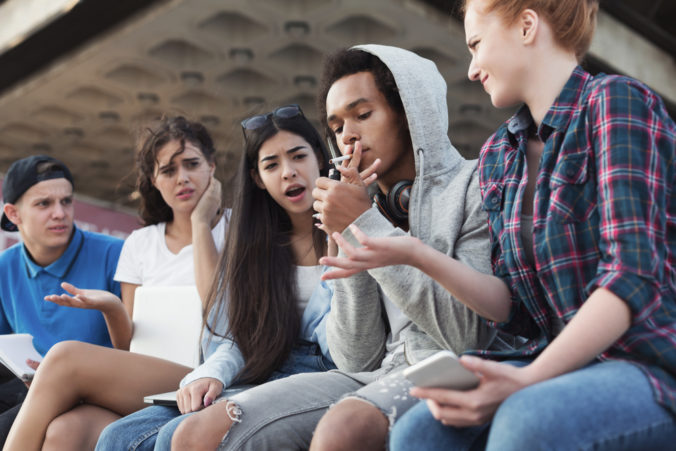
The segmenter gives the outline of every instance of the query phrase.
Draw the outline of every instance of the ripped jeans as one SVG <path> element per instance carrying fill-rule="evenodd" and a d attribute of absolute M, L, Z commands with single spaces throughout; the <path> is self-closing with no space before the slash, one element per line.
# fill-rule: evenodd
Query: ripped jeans
<path fill-rule="evenodd" d="M 182 415 L 176 407 L 158 406 L 151 406 L 120 419 L 109 425 L 102 431 L 96 447 L 97 451 L 141 450 L 146 451 L 157 449 L 170 449 L 171 439 L 175 430 L 184 419 L 193 413 Z M 322 355 L 318 345 L 308 342 L 300 342 L 294 347 L 290 356 L 280 369 L 274 372 L 269 380 L 281 379 L 294 374 L 310 372 L 322 372 L 335 368 L 335 365 Z M 235 386 L 223 392 L 229 396 L 236 392 L 243 391 L 251 386 L 242 386 L 241 390 Z"/>

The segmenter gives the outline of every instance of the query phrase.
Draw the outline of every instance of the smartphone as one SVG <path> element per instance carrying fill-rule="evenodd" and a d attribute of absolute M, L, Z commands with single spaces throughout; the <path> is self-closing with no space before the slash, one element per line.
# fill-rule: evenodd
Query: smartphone
<path fill-rule="evenodd" d="M 445 388 L 457 390 L 468 390 L 476 387 L 479 383 L 479 379 L 475 374 L 463 367 L 454 353 L 450 351 L 441 351 L 417 363 L 404 370 L 403 375 L 416 386 L 428 388 Z"/>

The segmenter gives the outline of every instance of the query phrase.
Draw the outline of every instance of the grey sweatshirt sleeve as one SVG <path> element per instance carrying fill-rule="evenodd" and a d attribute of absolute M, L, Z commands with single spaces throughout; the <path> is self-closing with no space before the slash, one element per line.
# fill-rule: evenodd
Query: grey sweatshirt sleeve
<path fill-rule="evenodd" d="M 421 342 L 425 335 L 432 339 L 437 349 L 450 349 L 459 354 L 468 349 L 481 349 L 489 346 L 495 334 L 480 317 L 454 298 L 449 292 L 427 275 L 412 266 L 399 265 L 373 269 L 366 274 L 362 273 L 340 283 L 345 287 L 341 295 L 341 316 L 337 316 L 335 320 L 344 321 L 349 317 L 353 322 L 342 324 L 343 328 L 332 327 L 329 340 L 332 355 L 341 354 L 341 360 L 348 357 L 364 359 L 367 353 L 371 359 L 377 358 L 375 350 L 384 348 L 385 338 L 379 330 L 378 337 L 380 348 L 375 345 L 376 330 L 374 324 L 382 312 L 374 308 L 367 300 L 375 295 L 364 292 L 364 287 L 380 286 L 384 294 L 414 322 L 413 328 L 425 334 L 410 334 L 414 355 L 406 354 L 409 359 L 416 360 L 416 348 L 429 348 L 430 344 Z M 457 213 L 464 215 L 462 226 L 451 255 L 458 260 L 484 273 L 490 273 L 490 247 L 488 243 L 488 227 L 485 213 L 481 211 L 479 200 L 472 197 L 479 195 L 478 187 L 473 186 L 476 182 L 475 176 L 467 191 L 463 210 L 458 209 Z M 357 219 L 354 223 L 368 235 L 373 237 L 404 236 L 405 232 L 392 226 L 376 209 L 371 209 Z M 357 243 L 348 229 L 343 234 L 350 242 Z M 353 340 L 338 336 L 339 332 L 347 335 L 352 331 Z M 357 335 L 353 328 L 358 326 L 363 333 Z M 352 282 L 354 277 L 359 277 L 360 284 Z M 358 323 L 368 317 L 368 323 Z M 374 364 L 373 360 L 369 360 L 369 364 Z"/>
<path fill-rule="evenodd" d="M 339 369 L 350 372 L 371 371 L 379 367 L 385 352 L 387 332 L 380 290 L 376 281 L 366 272 L 360 272 L 348 278 L 335 280 L 330 312 L 326 324 L 327 339 L 332 358 Z M 385 221 L 385 225 L 389 230 L 394 228 L 372 207 L 354 223 L 365 231 L 383 227 L 380 217 Z M 347 228 L 342 235 L 353 244 L 359 244 Z M 366 226 L 371 222 L 375 222 L 373 227 Z M 341 250 L 340 255 L 345 256 Z"/>

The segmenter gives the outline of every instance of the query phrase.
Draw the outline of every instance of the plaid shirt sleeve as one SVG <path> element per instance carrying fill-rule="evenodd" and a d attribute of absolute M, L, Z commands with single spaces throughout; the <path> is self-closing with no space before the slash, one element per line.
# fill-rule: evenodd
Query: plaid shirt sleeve
<path fill-rule="evenodd" d="M 588 116 L 598 181 L 599 229 L 599 250 L 601 254 L 596 277 L 589 283 L 590 293 L 593 288 L 604 287 L 627 302 L 632 311 L 635 323 L 643 321 L 659 308 L 665 297 L 660 292 L 665 248 L 669 245 L 665 234 L 669 199 L 674 199 L 670 191 L 676 179 L 674 168 L 674 135 L 673 124 L 655 94 L 638 82 L 622 77 L 605 77 L 593 88 L 589 98 Z"/>

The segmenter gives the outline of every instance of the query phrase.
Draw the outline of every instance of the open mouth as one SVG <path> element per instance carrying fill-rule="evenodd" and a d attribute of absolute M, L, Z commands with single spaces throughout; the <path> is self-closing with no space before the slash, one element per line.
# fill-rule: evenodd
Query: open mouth
<path fill-rule="evenodd" d="M 292 198 L 296 197 L 300 195 L 305 191 L 305 187 L 293 187 L 285 192 L 285 195 Z"/>

